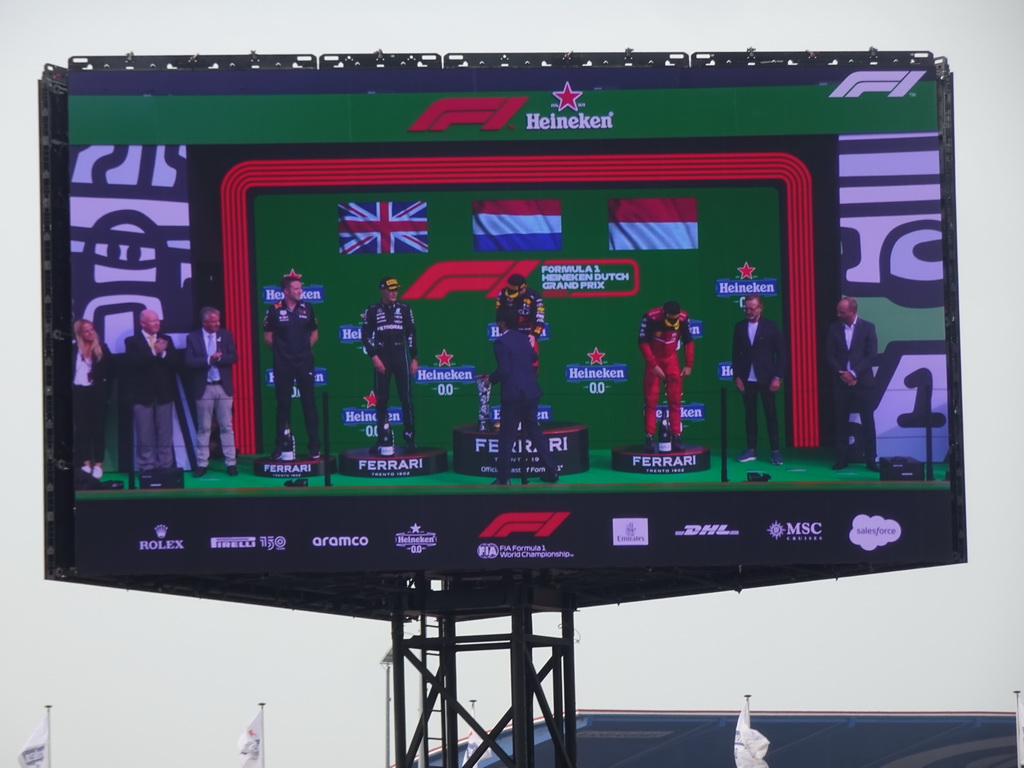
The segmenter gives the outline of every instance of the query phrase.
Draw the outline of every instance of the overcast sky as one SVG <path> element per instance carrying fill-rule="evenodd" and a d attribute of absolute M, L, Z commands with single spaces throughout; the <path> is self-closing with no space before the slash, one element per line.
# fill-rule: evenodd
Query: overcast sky
<path fill-rule="evenodd" d="M 1016 492 L 1021 464 L 1020 356 L 1021 296 L 1013 281 L 1020 274 L 1024 111 L 1016 38 L 1024 29 L 1024 4 L 1017 0 L 828 3 L 817 0 L 682 2 L 678 0 L 522 0 L 514 4 L 461 0 L 377 3 L 186 0 L 166 4 L 105 0 L 33 3 L 8 0 L 0 9 L 3 178 L 0 182 L 4 244 L 11 283 L 0 462 L 4 480 L 0 581 L 0 767 L 11 765 L 48 704 L 53 704 L 54 768 L 212 768 L 237 766 L 235 738 L 265 700 L 268 766 L 373 766 L 384 762 L 384 672 L 377 662 L 390 645 L 388 624 L 42 581 L 42 528 L 36 81 L 45 63 L 64 65 L 74 55 L 370 52 L 617 51 L 854 50 L 928 50 L 947 57 L 955 74 L 958 222 L 970 563 L 961 566 L 587 610 L 577 614 L 577 697 L 581 709 L 737 709 L 751 692 L 755 728 L 757 710 L 1012 710 L 1014 688 L 1024 688 L 1022 559 L 1024 507 Z M 504 676 L 485 672 L 505 659 L 482 657 L 459 671 L 462 699 L 475 698 L 481 718 L 493 721 L 506 707 Z"/>

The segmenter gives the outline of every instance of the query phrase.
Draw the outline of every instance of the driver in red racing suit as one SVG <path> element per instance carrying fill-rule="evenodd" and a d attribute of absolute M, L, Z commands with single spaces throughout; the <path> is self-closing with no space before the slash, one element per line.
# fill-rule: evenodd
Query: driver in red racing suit
<path fill-rule="evenodd" d="M 646 436 L 645 447 L 652 450 L 657 427 L 656 409 L 658 404 L 662 380 L 665 385 L 673 450 L 682 450 L 681 437 L 682 427 L 680 414 L 682 398 L 682 379 L 691 375 L 694 356 L 693 340 L 689 328 L 688 317 L 676 301 L 669 301 L 662 307 L 651 309 L 643 315 L 640 326 L 638 344 L 645 361 L 643 388 L 644 396 L 644 425 Z M 684 350 L 685 364 L 680 371 L 678 353 L 680 346 Z"/>

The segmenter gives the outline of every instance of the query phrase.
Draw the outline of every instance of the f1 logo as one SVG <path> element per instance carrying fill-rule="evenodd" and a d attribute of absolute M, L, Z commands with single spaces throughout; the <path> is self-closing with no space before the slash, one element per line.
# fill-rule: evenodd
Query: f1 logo
<path fill-rule="evenodd" d="M 905 96 L 910 90 L 924 75 L 924 71 L 862 71 L 850 75 L 830 94 L 828 98 L 856 98 L 866 92 L 886 92 L 891 99 Z"/>
<path fill-rule="evenodd" d="M 448 261 L 435 263 L 426 269 L 405 292 L 404 299 L 440 299 L 453 291 L 483 291 L 488 297 L 495 298 L 506 283 L 509 275 L 516 273 L 528 275 L 541 263 L 537 260 L 481 260 L 479 261 Z"/>
<path fill-rule="evenodd" d="M 515 97 L 451 97 L 439 99 L 429 106 L 423 113 L 409 128 L 409 132 L 421 132 L 428 131 L 437 132 L 444 131 L 453 124 L 477 124 L 485 131 L 495 131 L 504 127 L 512 117 L 529 100 L 524 95 Z"/>
<path fill-rule="evenodd" d="M 570 512 L 509 512 L 498 515 L 480 534 L 479 538 L 503 538 L 515 533 L 533 533 L 535 538 L 548 537 L 569 516 Z"/>

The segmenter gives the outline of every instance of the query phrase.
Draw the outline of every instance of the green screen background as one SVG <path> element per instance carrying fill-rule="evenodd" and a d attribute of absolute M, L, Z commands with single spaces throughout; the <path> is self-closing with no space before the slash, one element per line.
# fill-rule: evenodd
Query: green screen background
<path fill-rule="evenodd" d="M 342 409 L 364 407 L 373 385 L 370 364 L 359 344 L 339 344 L 338 326 L 360 324 L 363 310 L 379 299 L 378 283 L 382 276 L 397 276 L 405 291 L 432 263 L 443 261 L 529 259 L 548 260 L 630 258 L 639 264 L 639 292 L 627 297 L 545 297 L 549 338 L 540 345 L 541 404 L 551 406 L 553 420 L 588 424 L 591 449 L 641 442 L 643 436 L 642 393 L 643 361 L 636 344 L 641 314 L 669 300 L 677 300 L 693 319 L 703 321 L 703 337 L 696 340 L 694 374 L 684 382 L 684 404 L 704 403 L 704 421 L 684 421 L 685 442 L 718 445 L 721 386 L 730 389 L 730 444 L 743 438 L 739 399 L 730 381 L 719 380 L 719 363 L 730 361 L 733 325 L 742 317 L 739 297 L 716 297 L 715 280 L 739 278 L 738 268 L 746 262 L 755 267 L 754 277 L 779 279 L 779 297 L 765 297 L 765 315 L 776 320 L 784 329 L 780 195 L 774 185 L 571 188 L 559 189 L 556 184 L 541 189 L 389 190 L 366 192 L 259 194 L 253 202 L 256 309 L 251 319 L 257 339 L 262 339 L 263 287 L 275 285 L 292 269 L 301 274 L 304 286 L 323 285 L 325 301 L 314 304 L 320 338 L 314 350 L 316 367 L 327 369 L 332 451 L 372 445 L 374 425 L 342 426 Z M 416 319 L 420 366 L 436 368 L 442 349 L 453 355 L 451 366 L 473 366 L 478 374 L 494 370 L 494 359 L 487 326 L 494 321 L 494 300 L 480 291 L 462 291 L 441 298 L 409 301 Z M 430 252 L 408 254 L 350 255 L 338 254 L 338 202 L 426 200 Z M 699 248 L 686 250 L 608 251 L 608 199 L 622 197 L 693 197 L 697 199 Z M 562 249 L 558 251 L 513 251 L 481 253 L 473 250 L 471 204 L 475 199 L 561 199 L 562 209 Z M 434 382 L 413 385 L 417 441 L 422 446 L 450 448 L 452 426 L 475 422 L 478 404 L 475 383 L 456 383 L 450 390 Z M 628 365 L 626 382 L 567 383 L 566 364 L 589 365 L 588 353 L 596 348 L 605 354 L 603 363 Z M 272 364 L 270 349 L 261 343 L 258 362 L 262 448 L 270 450 L 275 410 L 273 391 L 263 377 Z M 541 288 L 540 267 L 525 277 L 533 288 Z M 293 404 L 292 424 L 301 422 L 298 403 Z M 305 434 L 298 428 L 298 445 L 304 445 Z M 389 406 L 400 405 L 393 390 Z"/>

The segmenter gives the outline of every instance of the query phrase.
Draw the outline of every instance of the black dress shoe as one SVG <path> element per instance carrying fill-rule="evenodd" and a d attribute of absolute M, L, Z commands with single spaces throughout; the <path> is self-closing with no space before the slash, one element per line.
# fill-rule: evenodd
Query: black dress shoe
<path fill-rule="evenodd" d="M 830 467 L 834 470 L 840 470 L 845 469 L 848 465 L 847 461 L 838 460 Z"/>
<path fill-rule="evenodd" d="M 548 483 L 557 483 L 559 480 L 559 476 L 557 472 L 546 472 L 540 478 L 543 482 Z"/>
<path fill-rule="evenodd" d="M 195 478 L 200 478 L 204 476 L 207 472 L 207 467 L 196 467 L 191 474 Z"/>
<path fill-rule="evenodd" d="M 496 479 L 496 480 L 492 481 L 491 486 L 506 486 L 510 485 L 509 481 Z"/>
<path fill-rule="evenodd" d="M 880 472 L 880 467 L 876 461 L 868 461 L 866 465 L 867 470 L 874 472 Z"/>
<path fill-rule="evenodd" d="M 226 467 L 226 471 L 229 476 L 238 476 L 238 470 L 237 465 L 230 465 Z"/>

